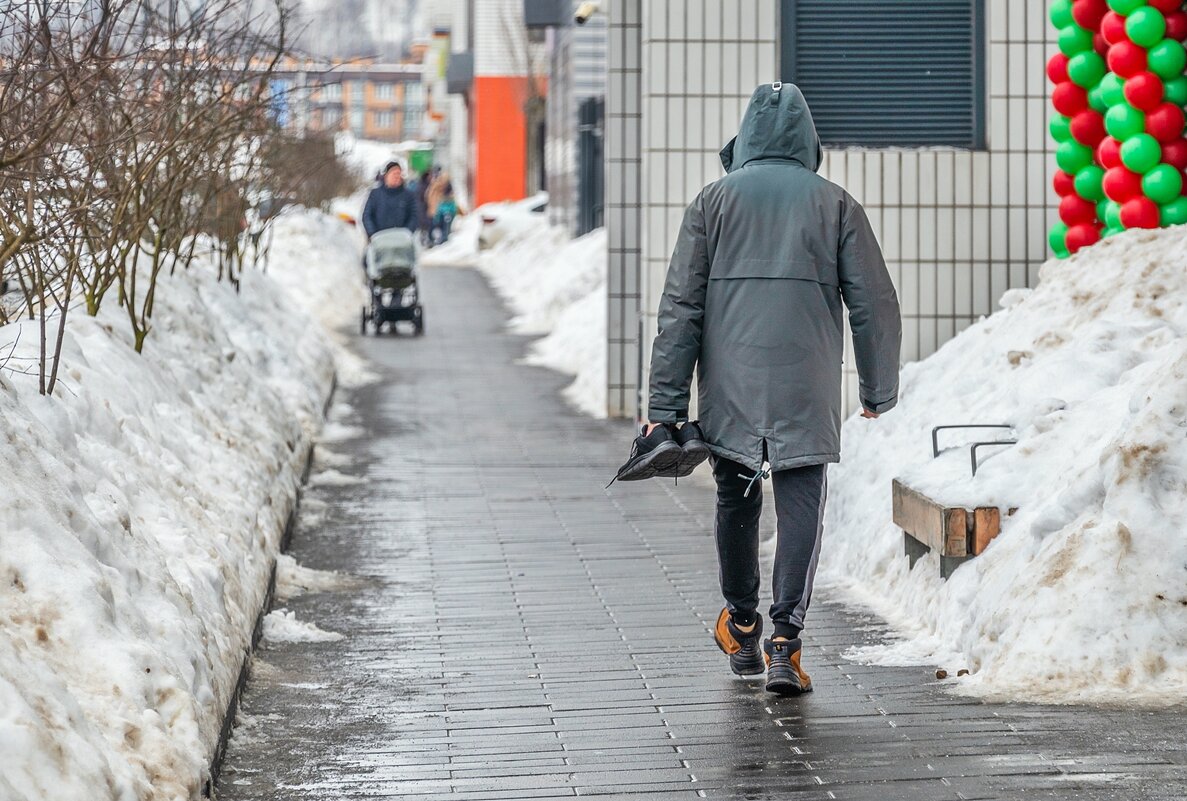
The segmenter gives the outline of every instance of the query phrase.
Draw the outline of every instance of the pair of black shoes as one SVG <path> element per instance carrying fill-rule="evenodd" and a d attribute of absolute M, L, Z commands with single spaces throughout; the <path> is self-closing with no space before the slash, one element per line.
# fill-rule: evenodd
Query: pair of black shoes
<path fill-rule="evenodd" d="M 649 435 L 643 427 L 633 443 L 630 456 L 625 464 L 620 467 L 614 481 L 634 481 L 652 478 L 681 478 L 689 475 L 710 456 L 710 451 L 703 438 L 703 434 L 697 422 L 687 422 L 678 428 L 670 424 L 658 424 Z"/>

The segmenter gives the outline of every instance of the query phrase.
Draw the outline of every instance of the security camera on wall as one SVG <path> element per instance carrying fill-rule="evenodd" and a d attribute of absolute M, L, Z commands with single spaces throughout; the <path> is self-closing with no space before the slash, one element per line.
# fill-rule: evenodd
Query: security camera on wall
<path fill-rule="evenodd" d="M 576 11 L 575 20 L 578 25 L 584 25 L 596 12 L 600 10 L 601 3 L 597 2 L 583 2 Z"/>

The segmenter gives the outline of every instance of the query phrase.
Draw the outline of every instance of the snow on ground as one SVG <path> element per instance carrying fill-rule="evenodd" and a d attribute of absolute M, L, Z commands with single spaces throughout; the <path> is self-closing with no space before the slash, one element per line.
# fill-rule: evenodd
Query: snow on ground
<path fill-rule="evenodd" d="M 277 561 L 276 592 L 278 599 L 284 601 L 309 592 L 316 593 L 347 589 L 358 586 L 359 579 L 332 571 L 322 571 L 300 565 L 290 554 L 279 554 Z"/>
<path fill-rule="evenodd" d="M 1187 241 L 1187 231 L 1180 228 L 1158 232 L 1133 232 L 1108 240 L 1074 258 L 1045 264 L 1036 290 L 1013 290 L 1002 299 L 1003 310 L 968 329 L 928 359 L 904 368 L 900 406 L 875 422 L 852 417 L 844 427 L 842 463 L 831 470 L 822 576 L 848 588 L 903 632 L 902 642 L 853 654 L 873 662 L 930 662 L 973 672 L 955 683 L 964 691 L 987 696 L 1068 702 L 1097 701 L 1164 703 L 1187 700 L 1187 470 Z M 944 502 L 1018 507 L 987 551 L 942 582 L 934 556 L 908 570 L 900 532 L 891 521 L 890 481 L 897 476 Z M 948 435 L 941 458 L 931 459 L 930 429 L 933 425 L 974 422 L 1011 424 L 1019 444 L 989 453 L 975 479 L 970 474 L 967 443 L 985 435 Z"/>
<path fill-rule="evenodd" d="M 276 242 L 267 271 L 244 270 L 241 291 L 215 281 L 212 266 L 200 262 L 163 280 L 156 299 L 155 326 L 140 356 L 132 350 L 125 313 L 111 297 L 96 319 L 75 311 L 66 332 L 61 385 L 52 399 L 38 396 L 34 377 L 13 373 L 31 365 L 38 337 L 31 322 L 0 327 L 0 354 L 23 332 L 8 371 L 0 371 L 0 475 L 0 741 L 0 797 L 8 801 L 193 798 L 198 792 L 267 587 L 269 573 L 334 371 L 334 349 L 318 319 L 332 325 L 358 304 L 358 250 L 335 229 L 342 224 L 313 213 L 289 213 L 276 222 Z"/>
<path fill-rule="evenodd" d="M 567 399 L 584 413 L 597 417 L 606 416 L 606 391 L 607 239 L 603 228 L 574 240 L 563 227 L 548 225 L 545 215 L 526 213 L 520 204 L 503 204 L 487 205 L 460 219 L 449 242 L 426 252 L 421 259 L 422 265 L 473 265 L 485 274 L 515 315 L 510 326 L 523 334 L 546 335 L 532 346 L 526 361 L 575 376 L 574 382 L 564 391 Z M 506 235 L 488 250 L 478 250 L 478 237 L 483 213 L 496 214 Z"/>
<path fill-rule="evenodd" d="M 283 609 L 275 609 L 265 616 L 263 622 L 263 635 L 265 642 L 272 644 L 337 641 L 343 639 L 342 634 L 321 629 L 313 623 L 298 620 L 294 612 Z"/>

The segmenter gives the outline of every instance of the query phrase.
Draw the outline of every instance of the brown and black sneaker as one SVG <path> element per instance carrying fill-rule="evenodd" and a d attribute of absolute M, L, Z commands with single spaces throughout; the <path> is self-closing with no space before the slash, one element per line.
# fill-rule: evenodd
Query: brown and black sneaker
<path fill-rule="evenodd" d="M 802 641 L 797 638 L 790 640 L 766 640 L 763 645 L 767 666 L 767 677 L 766 690 L 781 695 L 797 695 L 813 691 L 811 677 L 801 668 Z"/>
<path fill-rule="evenodd" d="M 714 634 L 715 640 L 719 648 L 728 655 L 731 669 L 737 675 L 745 676 L 762 674 L 765 669 L 765 663 L 759 648 L 762 630 L 762 617 L 757 615 L 754 627 L 750 632 L 743 632 L 734 622 L 727 608 L 723 608 L 716 623 Z"/>

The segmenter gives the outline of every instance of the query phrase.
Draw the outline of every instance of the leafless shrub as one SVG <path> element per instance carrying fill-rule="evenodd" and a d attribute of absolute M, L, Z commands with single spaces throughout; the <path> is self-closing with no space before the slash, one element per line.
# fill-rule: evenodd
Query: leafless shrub
<path fill-rule="evenodd" d="M 199 254 L 213 257 L 220 278 L 237 284 L 245 249 L 260 240 L 244 234 L 250 218 L 267 221 L 256 207 L 291 198 L 320 205 L 345 188 L 343 169 L 323 139 L 299 140 L 283 135 L 272 119 L 276 73 L 288 47 L 289 11 L 282 0 L 90 0 L 11 0 L 0 18 L 0 279 L 18 287 L 22 302 L 14 309 L 0 304 L 0 325 L 18 312 L 36 322 L 41 335 L 39 377 L 42 393 L 55 390 L 67 316 L 75 304 L 93 316 L 111 296 L 125 310 L 135 349 L 140 352 L 151 329 L 159 275 L 189 266 Z"/>

